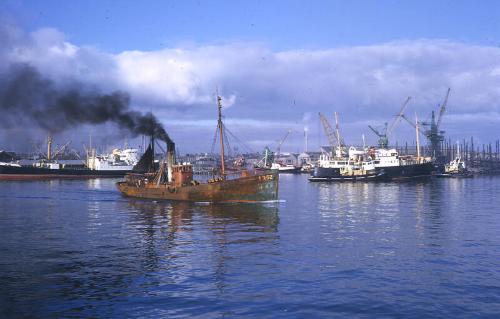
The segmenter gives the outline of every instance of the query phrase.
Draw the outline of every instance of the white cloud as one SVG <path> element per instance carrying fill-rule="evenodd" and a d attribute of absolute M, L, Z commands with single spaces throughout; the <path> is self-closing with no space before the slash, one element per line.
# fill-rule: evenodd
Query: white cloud
<path fill-rule="evenodd" d="M 425 118 L 441 102 L 448 87 L 452 88 L 445 121 L 445 125 L 462 125 L 469 120 L 469 124 L 481 132 L 477 114 L 492 114 L 495 118 L 500 112 L 500 48 L 438 40 L 422 40 L 393 42 L 366 46 L 334 48 L 326 50 L 294 50 L 274 52 L 261 44 L 250 43 L 165 49 L 157 51 L 128 51 L 113 55 L 94 48 L 76 45 L 68 42 L 62 33 L 53 29 L 45 29 L 23 36 L 17 31 L 3 29 L 2 37 L 11 32 L 7 49 L 3 47 L 2 63 L 28 62 L 36 66 L 46 75 L 58 81 L 78 80 L 107 90 L 122 89 L 130 93 L 135 103 L 149 109 L 160 110 L 168 121 L 174 113 L 181 120 L 212 119 L 215 101 L 214 92 L 218 85 L 224 97 L 224 106 L 231 106 L 231 117 L 245 118 L 256 128 L 260 126 L 276 126 L 276 135 L 284 129 L 280 122 L 296 123 L 314 130 L 317 111 L 331 114 L 337 110 L 345 123 L 366 123 L 381 124 L 374 121 L 389 121 L 407 96 L 413 97 L 407 114 L 412 114 L 416 110 Z"/>

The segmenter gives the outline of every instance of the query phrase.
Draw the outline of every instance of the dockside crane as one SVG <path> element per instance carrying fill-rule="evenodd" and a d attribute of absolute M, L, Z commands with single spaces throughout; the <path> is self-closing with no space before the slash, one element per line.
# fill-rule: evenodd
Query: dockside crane
<path fill-rule="evenodd" d="M 439 113 L 437 122 L 435 118 L 435 113 L 436 112 L 432 111 L 431 118 L 431 123 L 423 123 L 421 124 L 428 127 L 428 129 L 424 131 L 425 134 L 430 143 L 431 150 L 433 158 L 439 159 L 441 156 L 441 144 L 444 139 L 444 135 L 445 131 L 440 130 L 440 124 L 441 126 L 443 116 L 446 110 L 446 107 L 448 100 L 450 92 L 450 88 L 448 88 L 445 98 L 439 109 Z"/>
<path fill-rule="evenodd" d="M 334 130 L 330 124 L 325 116 L 320 112 L 319 115 L 325 134 L 332 149 L 332 155 L 336 155 L 334 151 L 337 147 L 338 152 L 339 151 L 337 155 L 340 156 L 342 151 L 345 147 L 345 143 L 343 139 L 340 135 L 340 131 L 338 121 L 337 113 L 335 113 L 336 126 Z"/>
<path fill-rule="evenodd" d="M 388 127 L 388 122 L 384 123 L 384 128 L 381 130 L 379 130 L 370 125 L 367 126 L 379 137 L 378 143 L 380 148 L 387 148 L 389 143 L 389 138 L 393 131 L 395 127 L 399 122 L 400 118 L 404 116 L 404 112 L 408 104 L 412 97 L 408 97 L 405 101 L 400 109 L 399 113 L 397 114 L 391 123 Z"/>
<path fill-rule="evenodd" d="M 277 159 L 280 155 L 281 147 L 283 143 L 284 143 L 286 139 L 292 131 L 290 128 L 286 133 L 285 135 L 280 141 L 277 147 L 276 157 Z"/>
<path fill-rule="evenodd" d="M 400 117 L 402 118 L 410 125 L 415 129 L 417 129 L 417 124 L 422 125 L 422 122 L 414 122 L 405 115 L 404 114 Z M 419 133 L 425 137 L 425 132 L 419 129 Z"/>
<path fill-rule="evenodd" d="M 444 139 L 444 135 L 445 131 L 441 130 L 440 129 L 444 113 L 445 113 L 450 91 L 449 87 L 443 102 L 439 107 L 439 113 L 437 121 L 436 120 L 434 111 L 432 111 L 431 116 L 431 122 L 417 122 L 421 125 L 428 128 L 424 130 L 419 130 L 419 133 L 425 136 L 428 140 L 430 145 L 429 146 L 431 154 L 433 157 L 439 160 L 441 156 L 441 144 Z M 403 114 L 400 116 L 405 120 L 415 129 L 417 125 Z"/>
<path fill-rule="evenodd" d="M 336 135 L 333 129 L 328 121 L 324 115 L 320 112 L 319 113 L 319 117 L 329 144 L 332 148 L 335 147 L 336 143 Z"/>
<path fill-rule="evenodd" d="M 341 134 L 337 134 L 338 128 L 338 123 L 335 129 L 336 130 L 334 130 L 324 115 L 320 112 L 319 114 L 319 118 L 323 126 L 323 130 L 325 131 L 326 138 L 328 139 L 328 143 L 331 147 L 340 146 L 345 146 L 344 140 L 341 136 L 339 141 L 339 135 Z"/>

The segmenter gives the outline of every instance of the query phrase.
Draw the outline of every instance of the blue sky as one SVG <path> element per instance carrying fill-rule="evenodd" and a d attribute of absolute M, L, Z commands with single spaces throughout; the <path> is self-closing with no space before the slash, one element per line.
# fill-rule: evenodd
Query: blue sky
<path fill-rule="evenodd" d="M 497 139 L 500 115 L 500 1 L 142 1 L 19 1 L 7 0 L 0 3 L 0 24 L 4 45 L 0 52 L 3 66 L 18 62 L 33 64 L 43 75 L 63 85 L 68 79 L 99 87 L 102 91 L 123 90 L 130 93 L 134 108 L 155 112 L 175 139 L 187 152 L 207 148 L 213 132 L 215 86 L 220 87 L 226 107 L 225 113 L 234 133 L 257 150 L 275 143 L 290 127 L 294 132 L 284 147 L 294 152 L 303 148 L 303 129 L 309 129 L 311 138 L 310 147 L 327 143 L 318 125 L 317 112 L 322 111 L 333 121 L 333 111 L 339 111 L 346 139 L 359 144 L 363 132 L 372 145 L 377 141 L 366 125 L 379 125 L 391 119 L 407 96 L 413 96 L 407 114 L 419 113 L 421 118 L 427 118 L 442 100 L 448 86 L 452 89 L 443 128 L 451 139 L 474 137 L 485 142 Z M 414 131 L 401 123 L 393 140 L 414 141 Z"/>
<path fill-rule="evenodd" d="M 116 52 L 127 50 L 153 50 L 190 43 L 203 44 L 225 43 L 235 41 L 253 41 L 267 43 L 272 49 L 281 50 L 304 48 L 328 48 L 341 46 L 366 45 L 404 39 L 435 38 L 489 45 L 500 45 L 500 2 L 496 1 L 303 1 L 103 1 L 20 1 L 6 0 L 2 5 L 5 11 L 14 17 L 27 31 L 45 27 L 53 27 L 65 33 L 68 40 L 80 45 L 95 45 L 107 51 Z"/>

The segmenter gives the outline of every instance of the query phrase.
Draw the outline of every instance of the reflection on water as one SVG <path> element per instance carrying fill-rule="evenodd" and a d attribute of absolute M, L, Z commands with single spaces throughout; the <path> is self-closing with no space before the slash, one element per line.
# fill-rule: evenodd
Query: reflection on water
<path fill-rule="evenodd" d="M 101 179 L 87 179 L 86 182 L 88 186 L 89 189 L 98 189 L 96 190 L 102 189 L 103 180 Z"/>
<path fill-rule="evenodd" d="M 498 260 L 500 245 L 498 210 L 500 199 L 490 195 L 498 192 L 499 180 L 488 178 L 453 180 L 427 180 L 399 183 L 343 183 L 335 184 L 309 183 L 304 175 L 280 177 L 280 203 L 218 205 L 160 202 L 130 199 L 119 195 L 112 180 L 0 183 L 0 317 L 204 317 L 285 317 L 371 316 L 378 317 L 454 317 L 462 315 L 491 315 L 500 312 Z"/>
<path fill-rule="evenodd" d="M 169 224 L 173 227 L 181 227 L 192 222 L 194 215 L 201 214 L 211 223 L 239 223 L 245 225 L 259 226 L 258 230 L 267 231 L 274 230 L 275 232 L 279 221 L 278 216 L 278 205 L 272 204 L 206 204 L 191 203 L 185 202 L 152 201 L 144 200 L 128 199 L 128 204 L 130 208 L 137 211 L 138 215 L 148 220 L 157 216 L 161 216 L 166 217 Z"/>
<path fill-rule="evenodd" d="M 150 271 L 155 271 L 162 266 L 159 261 L 163 260 L 182 268 L 193 268 L 192 258 L 182 266 L 183 258 L 189 255 L 203 262 L 204 267 L 211 265 L 219 279 L 217 285 L 222 286 L 222 271 L 225 267 L 227 246 L 246 244 L 257 244 L 261 241 L 270 240 L 273 236 L 265 235 L 256 237 L 256 233 L 275 233 L 278 225 L 278 208 L 274 205 L 249 204 L 213 205 L 199 205 L 191 203 L 177 203 L 148 201 L 129 199 L 127 203 L 132 220 L 131 224 L 140 234 L 145 245 L 144 265 Z M 194 228 L 203 227 L 205 231 L 198 233 L 194 232 Z M 201 252 L 195 251 L 203 247 Z"/>
<path fill-rule="evenodd" d="M 453 216 L 448 216 L 445 222 L 442 215 L 458 210 L 462 204 L 461 196 L 466 189 L 456 183 L 462 180 L 450 180 L 450 184 L 445 186 L 431 179 L 395 183 L 354 183 L 320 184 L 316 186 L 318 190 L 318 211 L 321 216 L 325 227 L 331 230 L 323 233 L 328 236 L 333 236 L 337 239 L 354 240 L 364 238 L 364 234 L 375 234 L 374 242 L 385 242 L 388 249 L 383 254 L 395 254 L 396 252 L 389 243 L 408 238 L 422 246 L 431 243 L 441 245 L 443 240 L 449 237 L 450 223 L 453 224 Z"/>

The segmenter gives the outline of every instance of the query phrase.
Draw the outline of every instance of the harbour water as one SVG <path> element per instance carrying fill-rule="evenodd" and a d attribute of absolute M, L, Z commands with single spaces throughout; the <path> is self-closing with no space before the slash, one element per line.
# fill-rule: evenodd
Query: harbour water
<path fill-rule="evenodd" d="M 159 202 L 135 200 L 122 197 L 115 188 L 113 179 L 19 182 L 0 182 L 0 317 L 69 318 L 135 318 L 184 317 L 215 318 L 378 317 L 430 318 L 435 317 L 496 317 L 500 311 L 500 178 L 442 179 L 386 183 L 343 183 L 335 184 L 309 183 L 305 175 L 282 175 L 280 182 L 280 201 L 275 203 L 219 205 Z"/>

